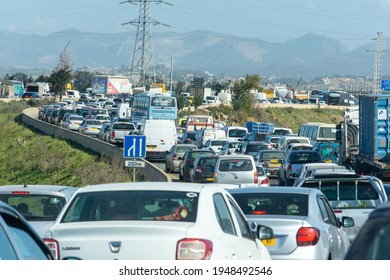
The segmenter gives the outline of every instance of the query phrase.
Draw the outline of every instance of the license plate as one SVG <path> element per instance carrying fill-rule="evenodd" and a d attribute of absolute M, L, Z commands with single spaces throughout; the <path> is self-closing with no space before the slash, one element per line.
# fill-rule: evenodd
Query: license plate
<path fill-rule="evenodd" d="M 330 159 L 328 160 L 324 160 L 324 162 L 328 163 L 332 163 L 334 162 Z"/>
<path fill-rule="evenodd" d="M 213 178 L 207 178 L 207 181 L 213 181 Z"/>
<path fill-rule="evenodd" d="M 98 128 L 96 128 L 92 127 L 91 130 L 98 130 Z"/>
<path fill-rule="evenodd" d="M 147 150 L 156 150 L 157 148 L 157 146 L 155 145 L 146 145 Z"/>
<path fill-rule="evenodd" d="M 282 165 L 278 163 L 276 164 L 271 164 L 273 163 L 269 164 L 269 167 L 279 167 Z"/>
<path fill-rule="evenodd" d="M 274 238 L 270 239 L 262 240 L 262 243 L 266 246 L 275 246 L 276 244 L 276 238 Z"/>

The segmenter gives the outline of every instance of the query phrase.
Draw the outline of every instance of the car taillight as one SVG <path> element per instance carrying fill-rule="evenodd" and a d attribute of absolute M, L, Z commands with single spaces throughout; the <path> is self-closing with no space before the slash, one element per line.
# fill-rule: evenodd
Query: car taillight
<path fill-rule="evenodd" d="M 266 161 L 265 160 L 261 160 L 260 162 L 262 166 L 265 166 L 266 165 Z"/>
<path fill-rule="evenodd" d="M 48 247 L 52 253 L 53 257 L 57 260 L 61 259 L 60 258 L 59 251 L 59 245 L 57 241 L 57 240 L 50 238 L 43 238 L 43 240 Z"/>
<path fill-rule="evenodd" d="M 188 165 L 192 164 L 191 163 L 190 160 L 187 159 L 185 163 Z"/>
<path fill-rule="evenodd" d="M 296 236 L 297 246 L 308 246 L 315 245 L 318 243 L 320 236 L 320 232 L 317 228 L 309 227 L 301 227 L 298 231 Z"/>
<path fill-rule="evenodd" d="M 112 131 L 111 133 L 111 137 L 114 138 L 115 138 L 115 131 Z"/>
<path fill-rule="evenodd" d="M 195 169 L 196 172 L 198 173 L 202 173 L 202 171 L 200 167 L 198 165 Z"/>
<path fill-rule="evenodd" d="M 257 170 L 255 171 L 254 172 L 254 184 L 258 184 L 258 174 Z"/>
<path fill-rule="evenodd" d="M 183 239 L 178 241 L 176 251 L 176 260 L 209 260 L 212 254 L 213 246 L 212 241 L 204 239 L 188 238 Z"/>
<path fill-rule="evenodd" d="M 263 185 L 268 185 L 269 183 L 269 179 L 268 178 L 264 178 L 266 179 L 262 180 L 260 184 Z"/>
<path fill-rule="evenodd" d="M 172 159 L 177 160 L 177 154 L 173 154 L 172 157 Z"/>

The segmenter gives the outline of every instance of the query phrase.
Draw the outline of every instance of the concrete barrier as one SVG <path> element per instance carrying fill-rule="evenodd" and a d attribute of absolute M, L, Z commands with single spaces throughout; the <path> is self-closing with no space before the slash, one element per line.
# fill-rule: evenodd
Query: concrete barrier
<path fill-rule="evenodd" d="M 22 122 L 44 133 L 45 134 L 64 139 L 77 143 L 86 148 L 117 161 L 121 162 L 124 167 L 125 161 L 123 157 L 123 149 L 98 139 L 89 137 L 76 132 L 65 129 L 38 119 L 38 108 L 29 108 L 24 110 L 22 116 Z M 159 168 L 153 164 L 143 159 L 139 159 L 145 162 L 145 168 L 136 168 L 136 173 L 142 175 L 147 181 L 158 182 L 172 182 L 171 178 Z"/>

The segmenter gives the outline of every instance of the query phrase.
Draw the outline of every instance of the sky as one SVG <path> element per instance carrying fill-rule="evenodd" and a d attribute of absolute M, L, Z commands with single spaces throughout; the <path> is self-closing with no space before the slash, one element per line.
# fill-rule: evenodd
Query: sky
<path fill-rule="evenodd" d="M 158 32 L 166 32 L 183 33 L 200 30 L 211 31 L 246 38 L 257 38 L 270 42 L 283 42 L 294 39 L 309 33 L 313 33 L 338 40 L 350 50 L 367 43 L 371 43 L 380 31 L 386 40 L 386 27 L 390 27 L 390 0 L 279 0 L 170 0 L 157 4 L 158 0 L 150 0 L 150 16 L 155 22 L 162 23 L 152 26 L 152 34 Z M 136 26 L 125 24 L 138 19 L 139 9 L 138 3 L 143 0 L 118 1 L 112 0 L 76 0 L 58 1 L 36 0 L 32 1 L 20 0 L 3 1 L 0 13 L 0 31 L 12 31 L 25 34 L 35 34 L 48 35 L 53 32 L 60 31 L 71 28 L 86 32 L 109 33 L 136 31 Z"/>

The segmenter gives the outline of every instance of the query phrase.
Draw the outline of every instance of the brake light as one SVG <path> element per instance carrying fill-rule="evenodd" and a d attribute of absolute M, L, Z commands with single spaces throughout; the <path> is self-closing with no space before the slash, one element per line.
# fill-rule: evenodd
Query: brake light
<path fill-rule="evenodd" d="M 56 260 L 58 260 L 60 259 L 59 250 L 59 245 L 57 240 L 50 238 L 43 238 L 43 240 L 48 247 L 52 253 L 52 254 Z"/>
<path fill-rule="evenodd" d="M 172 157 L 172 159 L 177 160 L 177 154 L 173 154 Z"/>
<path fill-rule="evenodd" d="M 301 227 L 298 231 L 296 236 L 297 246 L 308 246 L 315 245 L 318 243 L 320 236 L 320 232 L 317 228 L 309 227 Z"/>
<path fill-rule="evenodd" d="M 114 138 L 115 138 L 115 131 L 112 131 L 111 133 L 111 137 Z"/>
<path fill-rule="evenodd" d="M 335 208 L 334 213 L 342 213 L 342 210 L 340 209 L 336 209 Z"/>
<path fill-rule="evenodd" d="M 189 238 L 185 238 L 178 241 L 176 251 L 176 260 L 207 260 L 211 258 L 213 247 L 213 243 L 209 240 L 203 239 Z"/>
<path fill-rule="evenodd" d="M 202 171 L 200 167 L 198 165 L 195 169 L 196 172 L 198 173 L 202 173 Z"/>
<path fill-rule="evenodd" d="M 12 191 L 11 193 L 13 194 L 20 195 L 20 194 L 25 195 L 31 193 L 28 191 Z"/>
<path fill-rule="evenodd" d="M 252 211 L 252 214 L 257 215 L 263 215 L 267 213 L 265 211 L 257 210 L 256 211 Z"/>
<path fill-rule="evenodd" d="M 190 160 L 187 159 L 185 163 L 188 165 L 192 164 L 191 163 Z"/>
<path fill-rule="evenodd" d="M 262 166 L 265 166 L 266 164 L 265 160 L 261 160 L 260 162 Z"/>
<path fill-rule="evenodd" d="M 264 178 L 266 179 L 262 180 L 260 184 L 263 185 L 265 184 L 266 185 L 270 184 L 269 183 L 269 179 L 268 178 Z"/>
<path fill-rule="evenodd" d="M 255 171 L 254 172 L 254 184 L 258 184 L 258 174 L 257 170 Z"/>

